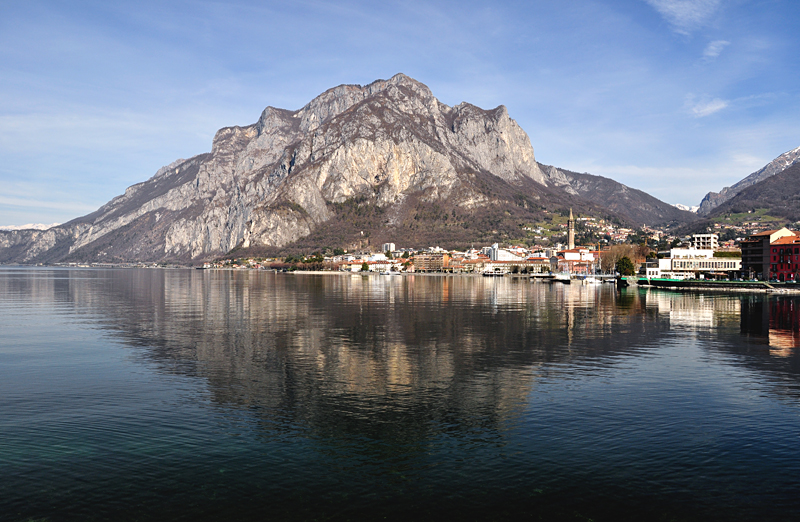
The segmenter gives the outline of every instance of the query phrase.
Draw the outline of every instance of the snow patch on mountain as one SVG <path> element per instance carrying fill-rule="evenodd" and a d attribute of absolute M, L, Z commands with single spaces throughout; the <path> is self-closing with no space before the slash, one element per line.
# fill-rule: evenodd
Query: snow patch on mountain
<path fill-rule="evenodd" d="M 0 226 L 0 230 L 6 230 L 10 231 L 21 230 L 46 230 L 60 225 L 60 223 L 53 223 L 51 224 L 36 224 L 12 225 Z"/>
<path fill-rule="evenodd" d="M 673 204 L 673 206 L 681 210 L 697 213 L 700 207 L 699 206 L 691 206 L 680 204 Z"/>

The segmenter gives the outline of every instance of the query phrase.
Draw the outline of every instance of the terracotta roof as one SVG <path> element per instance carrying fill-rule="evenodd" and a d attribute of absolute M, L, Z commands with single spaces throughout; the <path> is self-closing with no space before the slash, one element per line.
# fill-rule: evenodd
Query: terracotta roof
<path fill-rule="evenodd" d="M 800 237 L 796 236 L 784 236 L 772 242 L 771 245 L 782 244 L 795 244 L 800 243 Z"/>
<path fill-rule="evenodd" d="M 784 228 L 773 230 L 769 230 L 757 233 L 752 235 L 752 237 L 769 235 L 773 234 L 782 230 L 787 227 L 782 227 Z M 796 231 L 791 230 L 787 229 L 788 231 L 796 236 L 798 236 L 798 232 Z"/>

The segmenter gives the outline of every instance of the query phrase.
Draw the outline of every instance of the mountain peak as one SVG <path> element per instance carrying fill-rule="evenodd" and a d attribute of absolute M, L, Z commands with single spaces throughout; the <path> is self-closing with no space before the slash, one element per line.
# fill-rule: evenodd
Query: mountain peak
<path fill-rule="evenodd" d="M 304 132 L 311 131 L 357 104 L 366 99 L 395 88 L 405 88 L 408 93 L 428 101 L 435 98 L 429 88 L 422 83 L 402 73 L 398 73 L 388 80 L 379 79 L 365 86 L 354 84 L 343 84 L 327 90 L 312 100 L 293 115 L 299 120 L 299 128 Z"/>
<path fill-rule="evenodd" d="M 707 215 L 715 208 L 733 198 L 744 189 L 773 176 L 780 173 L 800 161 L 800 146 L 782 154 L 757 171 L 749 175 L 735 184 L 729 187 L 724 187 L 719 193 L 713 192 L 709 192 L 702 200 L 697 214 Z"/>
<path fill-rule="evenodd" d="M 453 107 L 438 102 L 427 86 L 401 73 L 366 85 L 340 85 L 327 90 L 296 111 L 267 106 L 254 125 L 225 127 L 216 133 L 210 152 L 168 165 L 147 181 L 134 185 L 95 212 L 44 232 L 28 231 L 0 232 L 0 261 L 29 262 L 80 261 L 187 261 L 213 258 L 237 249 L 265 249 L 302 248 L 302 241 L 316 246 L 346 246 L 369 241 L 400 240 L 409 245 L 432 244 L 464 245 L 473 241 L 492 242 L 519 235 L 521 223 L 536 222 L 547 212 L 574 207 L 577 212 L 645 222 L 652 216 L 662 222 L 681 218 L 680 211 L 609 180 L 550 169 L 545 174 L 536 161 L 531 141 L 502 105 L 489 111 L 465 102 Z M 643 216 L 629 214 L 635 207 Z M 594 202 L 603 200 L 606 209 Z"/>

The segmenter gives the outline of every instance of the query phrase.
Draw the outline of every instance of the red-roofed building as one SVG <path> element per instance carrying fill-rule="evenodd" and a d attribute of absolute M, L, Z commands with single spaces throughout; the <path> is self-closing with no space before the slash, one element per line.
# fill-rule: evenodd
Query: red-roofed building
<path fill-rule="evenodd" d="M 772 254 L 770 245 L 774 242 L 785 237 L 796 237 L 795 233 L 785 227 L 777 230 L 767 230 L 751 236 L 740 244 L 742 253 L 742 271 L 745 277 L 763 279 L 770 278 L 771 266 L 772 263 L 771 258 Z"/>
<path fill-rule="evenodd" d="M 578 274 L 595 274 L 599 257 L 598 252 L 590 250 L 584 246 L 574 248 L 558 252 L 558 271 L 563 272 L 568 272 Z"/>
<path fill-rule="evenodd" d="M 800 277 L 800 236 L 783 236 L 770 244 L 770 269 L 769 278 L 781 281 L 797 281 Z"/>

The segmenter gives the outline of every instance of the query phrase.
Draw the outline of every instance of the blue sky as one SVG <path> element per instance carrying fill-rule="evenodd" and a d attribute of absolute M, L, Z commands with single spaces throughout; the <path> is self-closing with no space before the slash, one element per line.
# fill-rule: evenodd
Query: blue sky
<path fill-rule="evenodd" d="M 364 84 L 402 72 L 428 85 L 441 101 L 452 106 L 464 100 L 488 109 L 503 103 L 530 137 L 539 161 L 576 171 L 607 176 L 672 203 L 697 204 L 706 192 L 730 185 L 800 143 L 799 1 L 675 0 L 472 2 L 355 1 L 229 2 L 6 2 L 0 2 L 0 225 L 63 222 L 93 210 L 173 160 L 209 151 L 217 128 L 254 123 L 266 105 L 296 110 L 323 91 L 341 83 Z"/>

